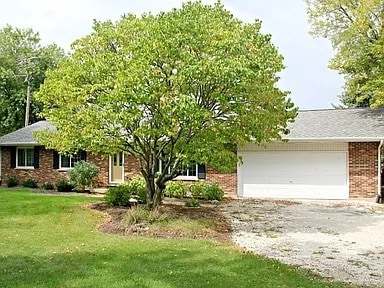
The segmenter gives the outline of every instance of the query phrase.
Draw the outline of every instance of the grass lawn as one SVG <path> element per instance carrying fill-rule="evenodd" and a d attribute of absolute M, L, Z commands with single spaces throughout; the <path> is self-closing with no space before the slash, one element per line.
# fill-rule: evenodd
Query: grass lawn
<path fill-rule="evenodd" d="M 34 193 L 24 189 L 9 189 L 1 188 L 0 193 L 0 287 L 181 287 L 350 287 L 345 285 L 322 281 L 311 276 L 305 271 L 247 253 L 242 253 L 229 244 L 219 244 L 206 240 L 195 240 L 132 238 L 103 234 L 96 227 L 103 219 L 103 215 L 86 207 L 89 202 L 100 200 L 91 197 L 73 196 L 51 196 Z"/>

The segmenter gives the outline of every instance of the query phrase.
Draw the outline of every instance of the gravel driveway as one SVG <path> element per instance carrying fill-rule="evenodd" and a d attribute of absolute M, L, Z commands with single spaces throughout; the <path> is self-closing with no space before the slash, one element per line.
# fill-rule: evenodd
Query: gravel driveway
<path fill-rule="evenodd" d="M 350 283 L 374 286 L 384 287 L 384 205 L 366 202 L 342 201 L 277 201 L 237 200 L 222 205 L 223 212 L 230 220 L 234 229 L 233 240 L 237 245 L 261 255 L 277 259 L 285 263 L 297 265 L 311 270 L 321 276 Z"/>

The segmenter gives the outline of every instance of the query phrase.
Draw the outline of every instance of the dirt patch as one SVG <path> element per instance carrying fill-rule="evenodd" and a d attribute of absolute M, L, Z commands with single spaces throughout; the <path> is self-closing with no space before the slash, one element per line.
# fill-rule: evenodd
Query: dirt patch
<path fill-rule="evenodd" d="M 130 207 L 111 207 L 104 203 L 100 202 L 90 204 L 90 208 L 102 212 L 106 215 L 106 220 L 99 226 L 99 230 L 105 233 L 114 234 L 133 237 L 140 236 L 160 238 L 190 238 L 209 239 L 221 242 L 230 241 L 231 226 L 229 221 L 222 213 L 220 209 L 217 205 L 209 203 L 203 203 L 202 207 L 193 208 L 184 206 L 184 201 L 174 201 L 162 204 L 159 209 L 161 213 L 166 213 L 173 216 L 169 221 L 182 219 L 187 222 L 196 220 L 205 222 L 204 221 L 212 223 L 209 228 L 200 229 L 196 231 L 186 231 L 182 229 L 175 228 L 169 229 L 169 227 L 163 228 L 158 226 L 145 223 L 136 224 L 135 227 L 128 226 L 124 218 Z"/>

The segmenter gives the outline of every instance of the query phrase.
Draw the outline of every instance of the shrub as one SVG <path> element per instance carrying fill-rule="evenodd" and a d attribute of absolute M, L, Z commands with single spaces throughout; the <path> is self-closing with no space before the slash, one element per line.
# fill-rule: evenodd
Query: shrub
<path fill-rule="evenodd" d="M 75 187 L 72 183 L 67 180 L 59 180 L 56 184 L 57 191 L 62 192 L 71 192 L 74 188 Z"/>
<path fill-rule="evenodd" d="M 206 188 L 205 186 L 204 196 L 206 200 L 216 200 L 220 201 L 222 200 L 224 196 L 224 192 L 222 188 L 216 183 L 207 183 Z"/>
<path fill-rule="evenodd" d="M 19 182 L 19 177 L 16 175 L 9 175 L 6 180 L 6 183 L 7 187 L 13 187 L 18 186 Z"/>
<path fill-rule="evenodd" d="M 28 179 L 23 182 L 23 187 L 30 188 L 37 188 L 38 186 L 37 181 L 36 181 L 32 179 Z"/>
<path fill-rule="evenodd" d="M 130 189 L 127 184 L 122 184 L 117 186 L 108 188 L 108 189 L 104 198 L 104 201 L 108 204 L 114 206 L 129 206 L 129 199 L 131 198 L 131 194 L 132 194 Z"/>
<path fill-rule="evenodd" d="M 168 197 L 180 198 L 184 198 L 186 194 L 186 191 L 185 186 L 182 182 L 178 181 L 171 181 L 173 182 L 168 182 L 164 191 L 164 195 Z"/>
<path fill-rule="evenodd" d="M 53 184 L 49 182 L 46 182 L 42 184 L 40 188 L 46 190 L 54 190 L 54 186 Z"/>
<path fill-rule="evenodd" d="M 204 192 L 204 188 L 205 182 L 197 182 L 197 183 L 190 185 L 189 190 L 193 198 L 203 198 Z"/>
<path fill-rule="evenodd" d="M 185 203 L 185 206 L 188 207 L 200 207 L 200 203 L 198 199 L 192 198 L 188 199 Z"/>
<path fill-rule="evenodd" d="M 142 204 L 146 204 L 147 196 L 147 191 L 145 179 L 141 176 L 136 176 L 129 180 L 126 184 L 129 190 L 132 195 L 136 195 L 138 202 Z"/>
<path fill-rule="evenodd" d="M 224 193 L 223 189 L 217 184 L 215 183 L 199 182 L 195 184 L 194 184 L 189 187 L 189 189 L 193 198 L 197 198 L 209 200 L 217 200 L 221 201 L 223 199 Z"/>
<path fill-rule="evenodd" d="M 71 181 L 75 185 L 78 190 L 83 192 L 85 189 L 85 187 L 91 187 L 94 181 L 94 178 L 98 175 L 99 171 L 99 168 L 95 165 L 91 163 L 84 161 L 80 161 L 75 164 L 74 168 L 68 171 L 68 174 Z"/>

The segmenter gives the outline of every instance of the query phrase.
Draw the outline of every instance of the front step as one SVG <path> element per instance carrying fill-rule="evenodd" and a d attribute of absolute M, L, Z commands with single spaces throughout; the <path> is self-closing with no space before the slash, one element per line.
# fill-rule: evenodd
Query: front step
<path fill-rule="evenodd" d="M 105 187 L 100 187 L 98 188 L 93 188 L 91 191 L 91 193 L 98 194 L 106 194 L 107 190 L 109 189 Z"/>

